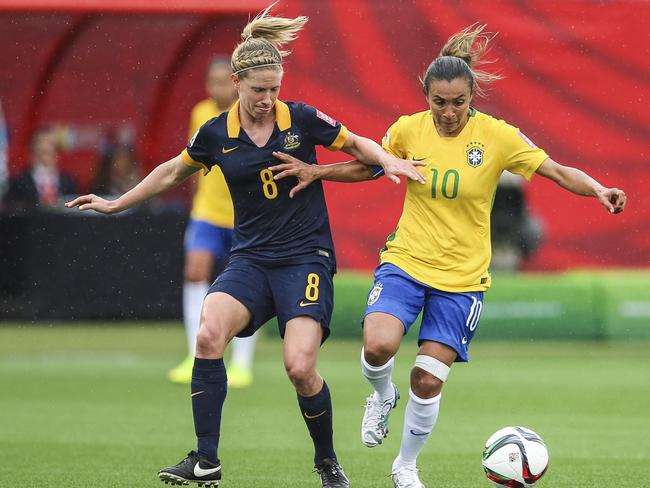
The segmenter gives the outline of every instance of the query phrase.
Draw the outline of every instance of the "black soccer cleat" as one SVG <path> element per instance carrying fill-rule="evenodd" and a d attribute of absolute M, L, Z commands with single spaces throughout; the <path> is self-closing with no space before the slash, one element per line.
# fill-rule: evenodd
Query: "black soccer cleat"
<path fill-rule="evenodd" d="M 217 487 L 221 479 L 221 464 L 216 464 L 211 462 L 204 458 L 200 458 L 196 451 L 190 451 L 186 458 L 174 466 L 163 468 L 159 471 L 158 475 L 161 481 L 167 484 L 176 485 L 188 485 L 195 482 L 199 487 Z"/>
<path fill-rule="evenodd" d="M 335 459 L 325 458 L 322 463 L 315 466 L 315 471 L 319 474 L 322 488 L 349 488 L 350 484 L 342 468 Z"/>

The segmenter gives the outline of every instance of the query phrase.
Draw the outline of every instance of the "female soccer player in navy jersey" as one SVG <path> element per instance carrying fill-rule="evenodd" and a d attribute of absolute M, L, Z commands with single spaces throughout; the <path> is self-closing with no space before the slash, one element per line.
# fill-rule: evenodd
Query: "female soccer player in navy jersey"
<path fill-rule="evenodd" d="M 378 144 L 350 132 L 342 125 L 318 110 L 303 103 L 281 102 L 278 98 L 283 73 L 281 45 L 293 40 L 306 22 L 306 17 L 291 19 L 268 16 L 270 6 L 246 26 L 240 43 L 232 54 L 233 81 L 240 98 L 230 111 L 210 120 L 201 127 L 181 154 L 157 167 L 134 188 L 114 201 L 108 201 L 91 194 L 79 197 L 66 205 L 109 214 L 129 208 L 178 184 L 200 168 L 207 172 L 216 164 L 223 172 L 233 199 L 235 214 L 233 245 L 228 266 L 210 288 L 204 302 L 191 384 L 193 412 L 198 448 L 177 465 L 160 470 L 159 477 L 163 481 L 179 484 L 195 483 L 216 486 L 221 478 L 221 464 L 217 455 L 222 409 L 226 395 L 226 370 L 223 363 L 224 350 L 234 336 L 249 336 L 270 318 L 277 316 L 281 334 L 284 339 L 284 362 L 287 373 L 297 392 L 300 409 L 314 443 L 316 468 L 323 487 L 348 487 L 349 483 L 337 459 L 333 446 L 331 397 L 327 385 L 315 369 L 319 347 L 329 334 L 329 325 L 332 309 L 332 276 L 335 270 L 335 260 L 323 190 L 320 184 L 312 185 L 294 198 L 289 197 L 290 181 L 275 181 L 269 167 L 278 163 L 272 152 L 283 151 L 311 164 L 316 164 L 315 145 L 321 145 L 333 150 L 343 150 L 364 163 L 382 166 L 393 180 L 402 175 L 424 182 L 422 175 L 409 163 L 384 152 Z"/>
<path fill-rule="evenodd" d="M 481 91 L 480 85 L 499 78 L 475 67 L 491 38 L 479 24 L 452 36 L 425 73 L 422 84 L 430 110 L 399 118 L 389 129 L 383 140 L 384 149 L 397 157 L 424 161 L 425 165 L 419 169 L 427 175 L 427 185 L 408 184 L 403 212 L 396 231 L 388 238 L 375 274 L 375 283 L 369 294 L 364 321 L 364 348 L 361 356 L 362 372 L 375 391 L 368 397 L 361 428 L 361 440 L 368 448 L 379 445 L 388 432 L 388 418 L 399 397 L 392 379 L 394 360 L 402 339 L 422 310 L 423 316 L 418 338 L 420 347 L 411 372 L 409 398 L 406 408 L 400 452 L 393 462 L 391 476 L 395 488 L 423 488 L 415 462 L 437 421 L 442 389 L 453 363 L 468 361 L 468 346 L 479 323 L 484 292 L 490 285 L 490 209 L 500 174 L 509 171 L 530 179 L 536 174 L 546 177 L 573 193 L 596 198 L 611 214 L 624 211 L 626 194 L 617 188 L 606 188 L 580 170 L 558 164 L 513 126 L 470 108 L 473 96 Z M 272 168 L 280 181 L 287 176 L 299 177 L 299 185 L 291 191 L 295 194 L 317 178 L 339 181 L 359 181 L 371 177 L 368 167 L 355 162 L 315 167 L 304 165 L 291 156 L 278 154 L 283 163 Z"/>

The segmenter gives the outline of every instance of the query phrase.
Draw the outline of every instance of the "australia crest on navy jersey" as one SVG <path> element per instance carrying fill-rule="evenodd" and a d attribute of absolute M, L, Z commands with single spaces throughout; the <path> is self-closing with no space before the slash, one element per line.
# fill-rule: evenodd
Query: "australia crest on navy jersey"
<path fill-rule="evenodd" d="M 299 135 L 290 131 L 285 134 L 283 145 L 283 149 L 289 151 L 297 148 L 300 146 L 300 142 Z"/>
<path fill-rule="evenodd" d="M 473 141 L 466 145 L 467 162 L 471 167 L 475 168 L 479 166 L 483 163 L 485 150 L 483 144 L 477 141 Z"/>
<path fill-rule="evenodd" d="M 369 305 L 373 305 L 378 299 L 383 289 L 383 285 L 380 283 L 376 283 L 375 285 L 370 292 L 368 296 L 367 304 Z"/>

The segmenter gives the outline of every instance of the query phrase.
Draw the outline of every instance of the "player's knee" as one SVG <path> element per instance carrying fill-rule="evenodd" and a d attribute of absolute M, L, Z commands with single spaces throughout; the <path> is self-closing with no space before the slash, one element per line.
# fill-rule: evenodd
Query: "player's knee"
<path fill-rule="evenodd" d="M 285 362 L 285 369 L 290 380 L 295 387 L 300 390 L 310 383 L 313 379 L 315 375 L 315 368 L 313 364 L 305 359 L 293 359 Z"/>
<path fill-rule="evenodd" d="M 442 381 L 429 373 L 419 368 L 413 368 L 411 372 L 411 389 L 419 398 L 432 398 L 440 393 L 443 385 Z"/>
<path fill-rule="evenodd" d="M 411 389 L 419 398 L 431 398 L 437 396 L 441 391 L 444 383 L 447 379 L 450 369 L 447 365 L 432 357 L 424 355 L 418 355 L 414 366 L 411 372 Z"/>
<path fill-rule="evenodd" d="M 228 341 L 228 337 L 224 329 L 214 324 L 208 326 L 204 323 L 202 323 L 197 336 L 196 350 L 199 357 L 209 357 L 222 356 Z"/>
<path fill-rule="evenodd" d="M 382 366 L 388 362 L 395 353 L 392 346 L 383 341 L 371 337 L 367 337 L 364 341 L 364 359 L 369 365 L 377 367 Z"/>

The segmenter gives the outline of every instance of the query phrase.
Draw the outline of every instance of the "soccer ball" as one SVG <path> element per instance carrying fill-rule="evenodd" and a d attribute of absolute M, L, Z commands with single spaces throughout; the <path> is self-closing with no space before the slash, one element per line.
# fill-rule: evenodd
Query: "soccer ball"
<path fill-rule="evenodd" d="M 541 437 L 531 430 L 523 427 L 505 427 L 495 432 L 487 441 L 483 453 L 482 463 L 486 476 L 494 485 L 515 488 L 525 488 L 532 487 L 546 472 L 548 465 L 548 452 L 545 444 Z"/>

